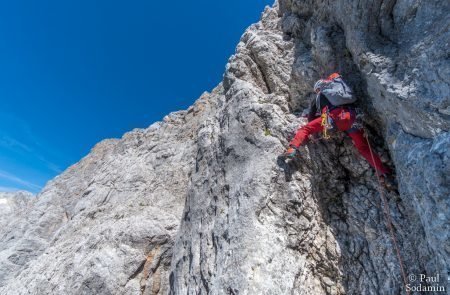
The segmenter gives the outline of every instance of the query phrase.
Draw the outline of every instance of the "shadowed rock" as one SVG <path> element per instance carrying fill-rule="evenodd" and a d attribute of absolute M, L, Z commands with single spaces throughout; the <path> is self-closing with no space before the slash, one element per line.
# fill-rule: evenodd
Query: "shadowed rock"
<path fill-rule="evenodd" d="M 331 140 L 313 140 L 300 149 L 299 157 L 287 163 L 278 159 L 296 128 L 307 122 L 295 115 L 308 105 L 315 80 L 338 70 L 359 96 L 359 108 L 365 112 L 364 120 L 372 145 L 396 174 L 400 192 L 385 192 L 394 228 L 407 274 L 447 275 L 450 263 L 449 224 L 449 189 L 450 113 L 448 41 L 449 3 L 442 1 L 314 1 L 280 0 L 274 7 L 265 9 L 260 22 L 247 29 L 227 65 L 223 82 L 210 93 L 206 93 L 188 110 L 170 114 L 165 119 L 143 130 L 134 130 L 119 140 L 106 140 L 97 145 L 90 154 L 48 184 L 21 214 L 3 219 L 0 246 L 0 294 L 394 294 L 405 293 L 399 264 L 387 226 L 374 172 L 357 152 L 345 134 L 335 134 Z"/>

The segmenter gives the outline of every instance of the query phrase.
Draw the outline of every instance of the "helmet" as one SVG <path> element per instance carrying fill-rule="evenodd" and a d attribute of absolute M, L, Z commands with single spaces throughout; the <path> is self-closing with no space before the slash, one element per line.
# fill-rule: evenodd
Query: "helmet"
<path fill-rule="evenodd" d="M 321 88 L 323 84 L 325 81 L 322 79 L 321 79 L 317 81 L 314 86 L 314 91 L 316 92 L 317 90 L 321 90 Z"/>

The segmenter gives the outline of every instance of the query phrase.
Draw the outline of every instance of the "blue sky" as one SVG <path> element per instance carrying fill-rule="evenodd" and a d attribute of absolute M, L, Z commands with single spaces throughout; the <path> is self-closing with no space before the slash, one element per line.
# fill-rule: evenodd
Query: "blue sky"
<path fill-rule="evenodd" d="M 187 108 L 203 91 L 213 89 L 221 80 L 225 65 L 246 27 L 258 20 L 265 6 L 273 4 L 274 0 L 183 1 L 179 0 L 167 1 L 136 0 L 132 1 L 98 0 L 51 0 L 35 1 L 16 0 L 0 2 L 0 192 L 22 189 L 38 192 L 46 182 L 86 155 L 95 143 L 105 138 L 117 138 L 133 128 L 144 128 L 159 120 L 169 112 Z"/>

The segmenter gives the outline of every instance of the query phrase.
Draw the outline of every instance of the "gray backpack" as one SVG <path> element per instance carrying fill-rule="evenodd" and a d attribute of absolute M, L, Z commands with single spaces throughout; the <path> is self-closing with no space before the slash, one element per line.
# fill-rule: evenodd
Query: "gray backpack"
<path fill-rule="evenodd" d="M 340 75 L 336 75 L 336 76 L 329 80 L 325 80 L 321 83 L 320 88 L 322 94 L 324 94 L 331 104 L 335 106 L 339 106 L 354 103 L 358 99 L 354 95 L 351 89 L 343 80 Z"/>

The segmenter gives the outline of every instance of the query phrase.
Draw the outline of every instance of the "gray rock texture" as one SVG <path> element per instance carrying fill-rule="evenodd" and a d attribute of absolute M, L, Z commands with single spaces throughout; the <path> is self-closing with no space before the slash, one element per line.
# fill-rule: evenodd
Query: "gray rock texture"
<path fill-rule="evenodd" d="M 211 112 L 213 94 L 205 94 L 189 110 L 172 114 L 145 130 L 135 130 L 127 134 L 120 140 L 106 140 L 95 146 L 89 155 L 50 182 L 24 214 L 27 218 L 18 218 L 0 231 L 3 237 L 0 248 L 1 266 L 0 270 L 0 294 L 147 294 L 168 293 L 168 280 L 174 240 L 182 214 L 190 176 L 195 168 L 196 141 L 193 132 L 207 119 L 205 115 Z M 3 264 L 10 265 L 7 270 Z M 5 257 L 10 253 L 16 253 L 11 256 Z M 15 256 L 21 257 L 17 262 Z"/>
<path fill-rule="evenodd" d="M 0 209 L 2 213 L 0 216 L 0 228 L 4 227 L 16 217 L 23 218 L 22 214 L 26 209 L 27 207 L 32 205 L 34 200 L 33 194 L 25 191 L 19 191 L 15 192 L 0 192 Z"/>
<path fill-rule="evenodd" d="M 23 233 L 27 228 L 18 224 L 23 220 L 26 219 L 26 214 L 29 209 L 32 208 L 36 199 L 31 193 L 23 191 L 4 193 L 0 192 L 0 239 L 1 243 L 0 262 L 1 267 L 0 276 L 0 282 L 4 281 L 8 277 L 9 273 L 23 266 L 24 262 L 23 255 L 28 252 L 32 251 L 29 246 L 17 242 L 16 237 L 23 234 Z M 11 232 L 5 234 L 4 228 L 10 228 Z"/>
<path fill-rule="evenodd" d="M 281 0 L 271 8 L 266 8 L 260 21 L 245 32 L 227 66 L 222 83 L 210 93 L 206 93 L 188 110 L 171 114 L 144 130 L 134 130 L 119 140 L 107 140 L 98 144 L 90 154 L 48 184 L 35 199 L 19 207 L 20 213 L 0 218 L 0 294 L 406 294 L 400 266 L 386 221 L 376 176 L 345 134 L 335 134 L 331 140 L 313 139 L 301 149 L 299 158 L 287 163 L 278 159 L 296 128 L 307 122 L 297 115 L 308 105 L 315 80 L 338 70 L 358 94 L 360 107 L 365 114 L 363 120 L 373 147 L 394 171 L 399 184 L 398 191 L 384 192 L 406 274 L 440 276 L 439 286 L 447 287 L 447 274 L 450 270 L 450 166 L 450 120 L 449 1 L 386 1 L 350 0 L 320 1 Z M 448 292 L 414 290 L 413 294 L 442 294 Z M 420 282 L 406 282 L 416 289 Z"/>

